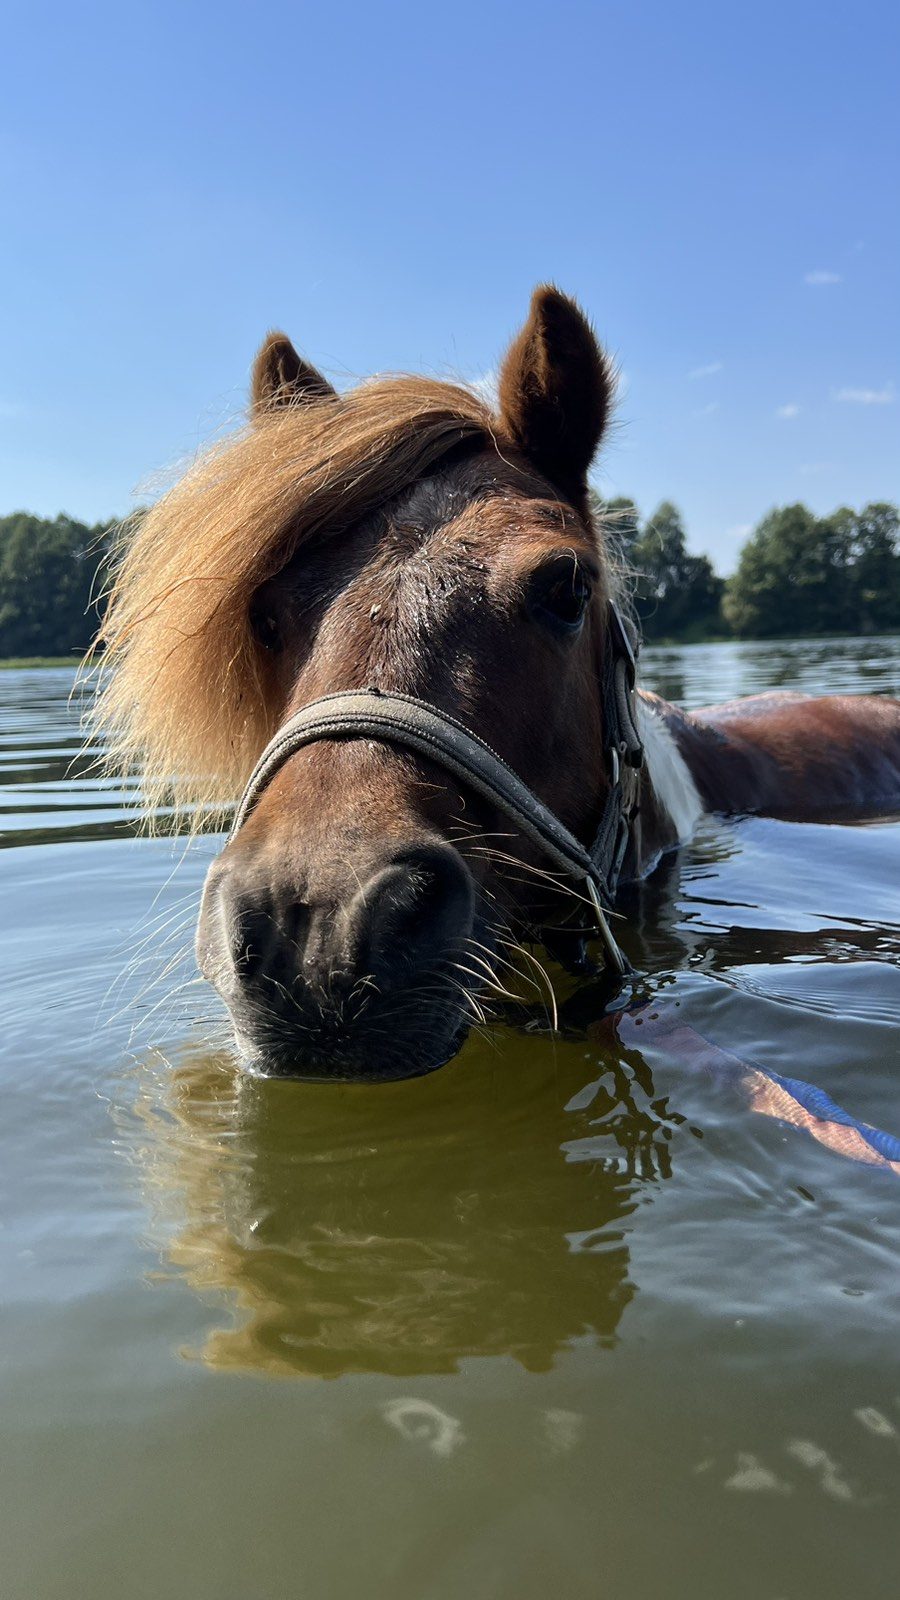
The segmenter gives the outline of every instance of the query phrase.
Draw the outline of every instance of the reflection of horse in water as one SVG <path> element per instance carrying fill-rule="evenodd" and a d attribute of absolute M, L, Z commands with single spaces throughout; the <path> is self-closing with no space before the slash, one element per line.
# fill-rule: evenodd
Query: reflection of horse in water
<path fill-rule="evenodd" d="M 183 1056 L 162 1073 L 146 1068 L 139 1087 L 140 1156 L 166 1259 L 197 1289 L 225 1299 L 238 1314 L 235 1326 L 218 1326 L 208 1338 L 202 1356 L 213 1367 L 332 1377 L 351 1370 L 406 1375 L 449 1372 L 466 1356 L 511 1355 L 529 1370 L 547 1369 L 562 1348 L 583 1336 L 607 1344 L 634 1289 L 628 1279 L 627 1218 L 634 1208 L 635 1172 L 667 1171 L 667 1140 L 676 1119 L 658 1102 L 639 1057 L 585 1060 L 585 1047 L 537 1037 L 516 1042 L 522 1072 L 510 1093 L 510 1061 L 500 1073 L 490 1047 L 473 1040 L 455 1070 L 400 1087 L 294 1090 L 280 1082 L 237 1075 L 229 1055 L 200 1052 Z"/>
<path fill-rule="evenodd" d="M 660 1097 L 639 1041 L 625 1045 L 614 1016 L 605 1017 L 604 985 L 576 984 L 561 998 L 555 1039 L 542 1012 L 524 1005 L 507 1009 L 508 1028 L 490 1042 L 476 1035 L 451 1070 L 369 1093 L 363 1086 L 294 1086 L 237 1072 L 230 1051 L 184 1050 L 160 1071 L 148 1064 L 140 1072 L 137 1113 L 125 1131 L 138 1156 L 164 1257 L 191 1285 L 230 1311 L 207 1338 L 202 1357 L 214 1368 L 333 1377 L 347 1371 L 378 1371 L 398 1376 L 448 1372 L 467 1356 L 512 1356 L 530 1370 L 544 1369 L 575 1339 L 612 1343 L 623 1311 L 638 1288 L 629 1274 L 629 1220 L 641 1194 L 679 1162 L 681 1117 Z M 830 954 L 835 928 L 781 929 L 721 926 L 715 933 L 691 921 L 691 895 L 674 861 L 634 892 L 627 908 L 643 959 L 661 975 L 645 991 L 662 1017 L 681 998 L 680 1020 L 704 1023 L 702 993 L 730 994 L 715 978 L 778 957 L 821 961 Z M 736 855 L 740 831 L 721 827 L 695 842 L 688 879 L 697 895 L 708 878 L 717 914 L 728 918 L 714 876 Z M 698 1085 L 702 1104 L 710 1061 L 702 1051 L 678 1055 L 676 1081 Z M 854 945 L 873 954 L 886 943 L 885 928 L 853 929 Z M 698 1111 L 697 1092 L 690 1092 L 681 1110 Z M 703 972 L 686 972 L 692 957 L 703 956 Z M 735 1086 L 734 1108 L 747 1097 Z"/>

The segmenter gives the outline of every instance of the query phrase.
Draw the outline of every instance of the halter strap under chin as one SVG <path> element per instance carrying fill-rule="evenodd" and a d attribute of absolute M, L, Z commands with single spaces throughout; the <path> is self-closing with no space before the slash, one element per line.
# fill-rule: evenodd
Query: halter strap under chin
<path fill-rule="evenodd" d="M 609 602 L 609 647 L 604 675 L 604 749 L 610 769 L 610 786 L 592 847 L 586 848 L 539 799 L 498 754 L 462 723 L 420 699 L 371 689 L 332 694 L 313 701 L 289 718 L 263 751 L 236 810 L 230 837 L 234 837 L 279 769 L 300 749 L 324 739 L 371 739 L 387 742 L 431 759 L 491 803 L 541 849 L 563 874 L 586 885 L 608 958 L 620 975 L 631 970 L 610 929 L 606 911 L 611 910 L 630 830 L 623 793 L 622 766 L 640 767 L 644 755 L 634 715 L 635 656 L 625 623 L 613 603 Z"/>

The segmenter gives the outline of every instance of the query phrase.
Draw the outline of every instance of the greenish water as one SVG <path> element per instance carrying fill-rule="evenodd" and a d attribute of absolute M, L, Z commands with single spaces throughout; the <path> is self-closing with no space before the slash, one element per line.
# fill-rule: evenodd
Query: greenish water
<path fill-rule="evenodd" d="M 345 1600 L 579 1600 L 608 1595 L 618 1600 L 880 1600 L 896 1591 L 900 1423 L 900 1179 L 842 1159 L 795 1130 L 749 1111 L 729 1087 L 658 1051 L 617 1050 L 576 995 L 564 1037 L 507 1029 L 430 1078 L 374 1089 L 254 1081 L 235 1074 L 215 997 L 194 979 L 189 947 L 198 890 L 216 841 L 195 847 L 131 837 L 120 788 L 91 775 L 67 701 L 70 671 L 5 672 L 0 687 L 3 1116 L 0 1129 L 2 1315 L 0 1589 L 3 1600 Z M 900 1134 L 896 1052 L 900 1014 L 900 822 L 832 827 L 708 821 L 686 855 L 632 897 L 626 948 L 684 1020 L 727 1049 L 824 1087 L 853 1113 Z M 643 681 L 690 706 L 767 686 L 900 693 L 900 639 L 648 650 Z"/>

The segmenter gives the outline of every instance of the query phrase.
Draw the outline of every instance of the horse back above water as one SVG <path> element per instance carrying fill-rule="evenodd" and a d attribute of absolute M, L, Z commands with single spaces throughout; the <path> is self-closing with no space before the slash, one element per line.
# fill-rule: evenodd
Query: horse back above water
<path fill-rule="evenodd" d="M 613 812 L 600 882 L 613 900 L 617 883 L 643 876 L 691 834 L 703 812 L 763 814 L 798 820 L 888 812 L 900 806 L 900 703 L 884 698 L 765 695 L 687 714 L 616 676 L 621 651 L 616 564 L 589 509 L 587 473 L 609 423 L 614 371 L 578 306 L 552 287 L 541 287 L 501 366 L 496 409 L 465 387 L 418 377 L 379 378 L 339 395 L 281 334 L 270 334 L 255 360 L 247 427 L 205 456 L 124 535 L 103 631 L 105 684 L 97 713 L 112 763 L 141 771 L 149 805 L 166 798 L 198 817 L 225 816 L 283 730 L 330 696 L 367 695 L 419 709 L 487 754 L 563 835 L 585 851 Z M 342 1081 L 410 1077 L 448 1061 L 506 983 L 510 963 L 542 941 L 583 960 L 585 898 L 549 862 L 540 829 L 529 831 L 436 746 L 367 734 L 367 722 L 284 746 L 207 876 L 196 941 L 200 968 L 227 1003 L 241 1050 L 269 1072 Z M 631 760 L 621 728 L 635 729 Z"/>

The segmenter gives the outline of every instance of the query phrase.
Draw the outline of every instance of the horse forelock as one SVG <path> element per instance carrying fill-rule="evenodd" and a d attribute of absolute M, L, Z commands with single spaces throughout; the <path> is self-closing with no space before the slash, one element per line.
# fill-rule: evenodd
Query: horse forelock
<path fill-rule="evenodd" d="M 202 456 L 154 506 L 123 527 L 113 559 L 107 611 L 100 636 L 102 681 L 93 716 L 112 768 L 140 772 L 148 811 L 173 798 L 177 807 L 195 807 L 197 818 L 221 811 L 239 792 L 273 729 L 274 699 L 270 664 L 251 627 L 250 604 L 254 593 L 309 541 L 335 538 L 432 469 L 458 445 L 480 439 L 504 452 L 496 420 L 479 397 L 460 386 L 416 377 L 401 377 L 365 383 L 341 397 L 286 407 L 260 419 Z"/>

